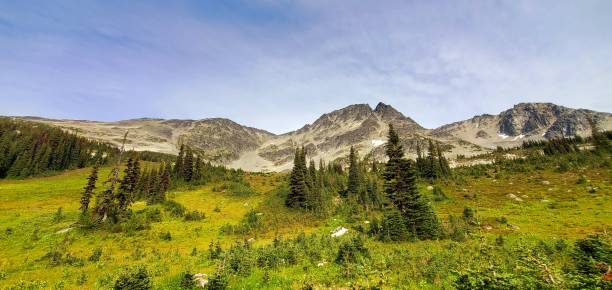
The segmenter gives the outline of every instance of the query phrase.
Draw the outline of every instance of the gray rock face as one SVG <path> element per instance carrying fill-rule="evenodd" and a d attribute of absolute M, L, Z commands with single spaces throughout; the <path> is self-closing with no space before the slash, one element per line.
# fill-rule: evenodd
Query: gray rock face
<path fill-rule="evenodd" d="M 435 136 L 448 135 L 489 148 L 499 146 L 506 147 L 518 145 L 526 140 L 540 140 L 561 137 L 586 136 L 590 135 L 591 130 L 589 122 L 589 118 L 593 119 L 601 129 L 606 130 L 612 129 L 612 118 L 610 114 L 581 109 L 573 109 L 549 103 L 521 103 L 497 115 L 480 115 L 468 120 L 458 122 L 440 127 L 434 130 Z"/>
<path fill-rule="evenodd" d="M 451 158 L 456 154 L 468 155 L 472 153 L 481 153 L 495 146 L 515 146 L 526 140 L 532 140 L 590 134 L 589 118 L 595 120 L 601 129 L 612 130 L 612 118 L 610 114 L 580 109 L 572 109 L 548 103 L 521 103 L 497 115 L 479 115 L 467 120 L 446 125 L 433 130 L 426 129 L 391 106 L 380 102 L 373 110 L 368 104 L 356 104 L 324 114 L 312 123 L 304 126 L 298 130 L 279 135 L 262 130 L 241 125 L 227 119 L 217 118 L 197 120 L 169 120 L 145 118 L 113 122 L 100 122 L 77 120 L 55 120 L 32 117 L 23 117 L 29 120 L 58 126 L 76 132 L 87 137 L 119 145 L 126 130 L 130 131 L 128 138 L 128 149 L 151 151 L 176 154 L 181 143 L 189 145 L 209 160 L 248 170 L 278 171 L 290 169 L 296 147 L 305 146 L 309 159 L 330 161 L 346 157 L 351 146 L 359 150 L 361 156 L 367 155 L 378 160 L 384 160 L 384 149 L 389 123 L 393 125 L 400 136 L 408 156 L 413 158 L 418 144 L 423 144 L 427 138 L 439 141 L 447 151 L 446 155 Z"/>

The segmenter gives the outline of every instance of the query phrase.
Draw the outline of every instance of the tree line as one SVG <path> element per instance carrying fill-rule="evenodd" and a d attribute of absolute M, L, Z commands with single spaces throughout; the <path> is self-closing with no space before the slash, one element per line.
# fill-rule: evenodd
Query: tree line
<path fill-rule="evenodd" d="M 8 118 L 0 118 L 0 178 L 20 178 L 68 169 L 82 168 L 96 164 L 107 164 L 118 152 L 117 148 L 109 144 L 93 141 L 55 127 Z"/>

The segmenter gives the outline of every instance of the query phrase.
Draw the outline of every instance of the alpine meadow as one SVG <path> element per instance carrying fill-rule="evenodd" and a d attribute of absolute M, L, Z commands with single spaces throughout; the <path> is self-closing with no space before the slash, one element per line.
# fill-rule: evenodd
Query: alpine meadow
<path fill-rule="evenodd" d="M 607 1 L 358 1 L 241 1 L 120 2 L 55 0 L 43 3 L 0 1 L 0 289 L 438 289 L 612 289 L 612 61 L 612 5 Z"/>

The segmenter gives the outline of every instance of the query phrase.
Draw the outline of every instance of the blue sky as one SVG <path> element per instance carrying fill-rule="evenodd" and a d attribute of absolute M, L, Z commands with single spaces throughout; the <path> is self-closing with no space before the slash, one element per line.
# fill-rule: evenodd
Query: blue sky
<path fill-rule="evenodd" d="M 519 102 L 544 101 L 607 112 L 612 112 L 612 1 L 320 1 L 316 0 L 288 1 L 52 1 L 0 0 L 0 115 L 33 115 L 57 118 L 112 120 L 143 117 L 186 118 L 228 117 L 240 123 L 280 133 L 295 129 L 315 120 L 320 114 L 354 103 L 387 103 L 429 128 L 484 113 L 497 113 Z"/>

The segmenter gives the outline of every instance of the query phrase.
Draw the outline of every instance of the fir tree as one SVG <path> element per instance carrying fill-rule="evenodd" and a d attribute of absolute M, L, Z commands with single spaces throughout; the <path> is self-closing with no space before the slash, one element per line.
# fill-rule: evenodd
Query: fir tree
<path fill-rule="evenodd" d="M 415 166 L 414 162 L 403 158 L 403 152 L 399 138 L 390 125 L 386 152 L 389 159 L 385 167 L 384 180 L 385 178 L 385 192 L 387 196 L 392 203 L 391 210 L 395 209 L 403 218 L 404 224 L 411 233 L 411 234 L 424 239 L 436 238 L 439 231 L 439 224 L 436 217 L 428 203 L 420 194 L 416 188 L 416 179 Z"/>
<path fill-rule="evenodd" d="M 348 178 L 347 193 L 350 198 L 356 198 L 360 193 L 360 186 L 361 184 L 359 168 L 358 167 L 357 154 L 354 148 L 351 145 L 350 149 L 349 160 L 349 173 Z"/>
<path fill-rule="evenodd" d="M 165 196 L 165 192 L 169 189 L 170 185 L 170 173 L 171 169 L 169 164 L 165 164 L 165 163 L 166 162 L 162 163 L 161 175 L 160 180 L 159 191 L 164 194 L 164 198 Z"/>
<path fill-rule="evenodd" d="M 82 216 L 83 215 L 87 215 L 91 199 L 94 194 L 94 189 L 96 188 L 96 184 L 98 177 L 98 165 L 96 164 L 93 168 L 91 173 L 88 178 L 88 182 L 86 186 L 84 188 L 84 192 L 82 193 L 81 200 L 80 204 L 81 204 L 80 208 Z"/>
<path fill-rule="evenodd" d="M 182 176 L 185 181 L 191 181 L 193 176 L 193 153 L 190 147 L 188 145 L 185 151 L 185 154 L 183 164 L 183 169 L 182 167 L 183 172 Z"/>
<path fill-rule="evenodd" d="M 181 143 L 180 149 L 175 162 L 173 176 L 177 179 L 182 179 L 183 177 L 183 160 L 185 153 L 185 146 Z"/>
<path fill-rule="evenodd" d="M 305 166 L 305 162 L 303 162 L 304 150 L 299 148 L 295 150 L 294 165 L 290 177 L 290 188 L 291 190 L 286 200 L 286 205 L 290 207 L 297 208 L 304 207 L 306 199 L 306 192 L 307 188 L 305 175 L 306 171 Z"/>

